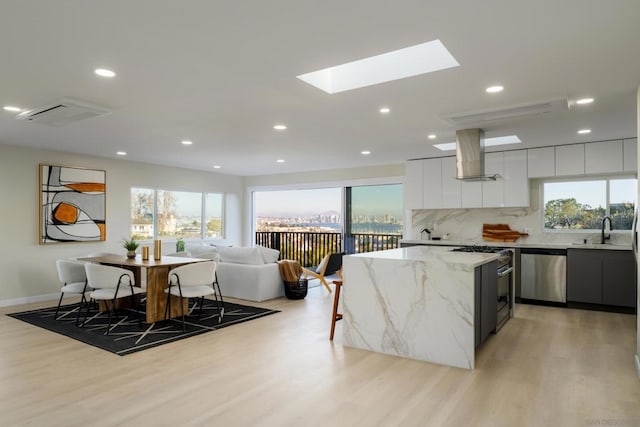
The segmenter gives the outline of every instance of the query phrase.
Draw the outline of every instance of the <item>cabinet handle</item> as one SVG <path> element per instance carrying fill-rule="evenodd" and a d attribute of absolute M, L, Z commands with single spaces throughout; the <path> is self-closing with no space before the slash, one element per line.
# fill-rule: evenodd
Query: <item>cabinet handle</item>
<path fill-rule="evenodd" d="M 500 278 L 505 276 L 509 274 L 513 271 L 513 267 L 509 267 L 508 269 L 499 271 L 498 273 L 498 277 Z"/>
<path fill-rule="evenodd" d="M 637 205 L 634 212 L 634 218 L 632 224 L 632 246 L 634 257 L 637 258 L 638 254 L 637 230 L 638 214 L 638 210 Z"/>

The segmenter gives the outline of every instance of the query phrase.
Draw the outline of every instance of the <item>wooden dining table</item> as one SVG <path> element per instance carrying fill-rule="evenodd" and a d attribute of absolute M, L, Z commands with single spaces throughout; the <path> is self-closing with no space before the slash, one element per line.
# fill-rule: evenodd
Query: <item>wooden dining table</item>
<path fill-rule="evenodd" d="M 77 258 L 81 261 L 96 263 L 124 268 L 133 272 L 136 286 L 141 286 L 142 269 L 146 269 L 146 323 L 153 323 L 164 319 L 167 295 L 164 291 L 168 288 L 168 276 L 171 269 L 179 266 L 197 262 L 210 261 L 207 259 L 163 256 L 158 260 L 151 258 L 144 261 L 139 253 L 134 259 L 115 255 Z M 185 297 L 182 302 L 178 296 L 171 296 L 171 311 L 168 317 L 176 317 L 181 315 L 181 302 L 186 314 L 188 308 L 188 301 Z"/>

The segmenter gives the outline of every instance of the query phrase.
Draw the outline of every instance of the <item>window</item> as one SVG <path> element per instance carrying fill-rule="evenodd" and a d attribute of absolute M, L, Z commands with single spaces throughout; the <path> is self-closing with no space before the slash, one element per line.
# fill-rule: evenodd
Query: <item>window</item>
<path fill-rule="evenodd" d="M 131 233 L 133 238 L 141 240 L 187 238 L 185 239 L 222 237 L 222 226 L 223 194 L 211 193 L 182 192 L 136 188 L 131 188 Z"/>
<path fill-rule="evenodd" d="M 402 234 L 402 208 L 403 204 L 402 195 L 402 184 L 390 184 L 388 185 L 378 185 L 351 187 L 350 196 L 350 234 Z"/>
<path fill-rule="evenodd" d="M 543 186 L 544 230 L 600 230 L 602 221 L 605 216 L 611 216 L 614 230 L 631 230 L 636 202 L 637 189 L 637 180 L 629 178 L 613 179 L 602 179 L 555 182 L 545 182 Z"/>
<path fill-rule="evenodd" d="M 207 193 L 205 197 L 205 238 L 221 238 L 223 234 L 222 231 L 222 219 L 223 199 L 223 195 L 219 193 Z"/>
<path fill-rule="evenodd" d="M 384 185 L 374 185 L 347 187 L 347 217 L 348 223 L 347 227 L 348 233 L 345 248 L 349 253 L 356 253 L 389 249 L 397 247 L 403 230 L 402 211 L 402 184 L 386 184 Z"/>

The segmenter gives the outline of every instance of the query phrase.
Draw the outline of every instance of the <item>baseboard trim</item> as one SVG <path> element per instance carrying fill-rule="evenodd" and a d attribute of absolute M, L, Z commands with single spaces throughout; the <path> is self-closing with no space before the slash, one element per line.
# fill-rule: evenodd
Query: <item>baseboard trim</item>
<path fill-rule="evenodd" d="M 636 354 L 635 357 L 635 363 L 637 375 L 640 380 L 640 355 L 638 354 Z"/>
<path fill-rule="evenodd" d="M 6 307 L 18 305 L 34 303 L 53 300 L 57 300 L 61 293 L 53 293 L 51 294 L 47 294 L 30 297 L 26 297 L 0 300 L 0 307 Z"/>

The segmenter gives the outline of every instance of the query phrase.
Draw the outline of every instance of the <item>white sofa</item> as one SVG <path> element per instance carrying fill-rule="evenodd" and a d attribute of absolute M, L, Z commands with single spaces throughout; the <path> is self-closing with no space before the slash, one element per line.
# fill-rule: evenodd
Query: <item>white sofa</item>
<path fill-rule="evenodd" d="M 276 262 L 280 251 L 262 247 L 219 247 L 201 244 L 187 244 L 185 249 L 192 257 L 213 259 L 217 261 L 216 273 L 223 297 L 230 297 L 259 302 L 284 296 L 284 285 Z"/>

